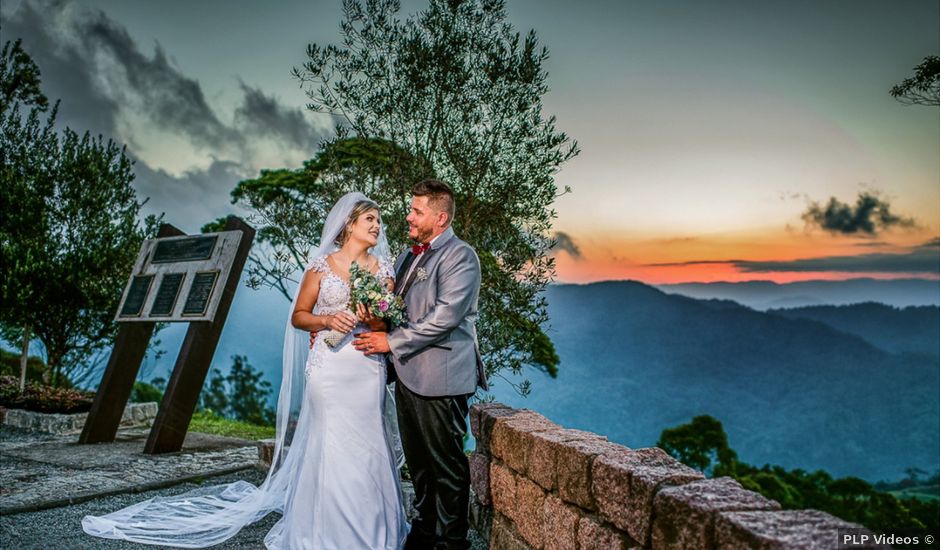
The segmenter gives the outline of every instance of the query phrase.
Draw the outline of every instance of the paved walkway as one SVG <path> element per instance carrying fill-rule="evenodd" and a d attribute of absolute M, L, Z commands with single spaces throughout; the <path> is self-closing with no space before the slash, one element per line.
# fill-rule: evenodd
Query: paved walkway
<path fill-rule="evenodd" d="M 135 550 L 168 548 L 163 546 L 144 545 L 89 536 L 82 531 L 81 520 L 85 515 L 103 515 L 152 497 L 178 494 L 200 487 L 198 482 L 187 482 L 175 486 L 151 491 L 128 493 L 97 498 L 78 504 L 32 512 L 0 516 L 0 548 L 16 550 L 74 550 L 78 549 L 111 550 Z M 257 522 L 245 527 L 232 538 L 211 550 L 263 550 L 263 540 L 265 535 L 279 518 L 280 514 L 270 514 Z M 243 471 L 205 480 L 206 484 L 225 483 L 243 480 L 257 484 L 264 480 L 264 475 L 261 471 L 251 468 Z"/>
<path fill-rule="evenodd" d="M 56 550 L 81 548 L 122 549 L 161 548 L 90 537 L 81 530 L 81 519 L 86 515 L 102 515 L 152 497 L 173 495 L 191 490 L 204 483 L 215 484 L 244 480 L 257 485 L 264 480 L 264 472 L 255 468 L 258 458 L 257 444 L 252 441 L 195 433 L 188 433 L 181 452 L 147 456 L 142 452 L 150 428 L 121 430 L 112 444 L 77 445 L 78 435 L 56 436 L 27 432 L 0 426 L 0 548 Z M 247 526 L 228 542 L 212 548 L 229 549 L 263 548 L 263 536 L 279 518 L 280 514 L 271 514 L 254 524 Z M 474 550 L 486 550 L 487 544 L 472 530 L 470 536 Z M 413 494 L 409 482 L 403 486 L 407 497 Z"/>
<path fill-rule="evenodd" d="M 156 455 L 142 453 L 150 429 L 120 430 L 114 444 L 77 445 L 78 435 L 41 436 L 2 427 L 0 431 L 0 514 L 4 515 L 68 505 L 104 496 L 129 492 L 138 492 L 248 469 L 257 464 L 258 452 L 254 441 L 194 433 L 188 433 L 181 452 Z"/>

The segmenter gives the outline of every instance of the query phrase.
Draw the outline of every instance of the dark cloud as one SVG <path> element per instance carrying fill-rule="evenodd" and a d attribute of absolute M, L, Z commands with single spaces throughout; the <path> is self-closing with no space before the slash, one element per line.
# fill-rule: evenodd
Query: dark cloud
<path fill-rule="evenodd" d="M 554 238 L 555 243 L 551 250 L 559 250 L 567 252 L 572 259 L 579 260 L 583 257 L 582 256 L 580 249 L 569 234 L 560 231 L 555 233 Z"/>
<path fill-rule="evenodd" d="M 141 159 L 135 159 L 135 176 L 134 186 L 140 196 L 150 198 L 145 207 L 145 213 L 165 212 L 165 221 L 189 233 L 197 233 L 203 224 L 230 213 L 245 215 L 236 205 L 231 204 L 229 193 L 238 181 L 245 178 L 245 169 L 235 162 L 216 160 L 205 170 L 190 170 L 178 176 L 172 175 L 161 169 L 154 169 Z"/>
<path fill-rule="evenodd" d="M 936 237 L 920 245 L 920 248 L 931 249 L 940 248 L 940 237 Z"/>
<path fill-rule="evenodd" d="M 721 264 L 729 264 L 744 272 L 755 273 L 780 272 L 839 272 L 862 273 L 897 273 L 940 274 L 940 239 L 935 239 L 924 245 L 916 247 L 904 253 L 889 254 L 885 253 L 874 253 L 849 256 L 834 256 L 786 261 L 753 261 L 743 260 L 695 261 L 672 263 L 648 264 L 654 267 Z"/>
<path fill-rule="evenodd" d="M 940 250 L 932 250 L 924 248 L 919 248 L 906 253 L 894 254 L 878 253 L 853 256 L 836 256 L 788 261 L 752 262 L 754 261 L 737 262 L 733 265 L 746 272 L 776 272 L 780 271 L 799 272 L 823 272 L 830 271 L 859 273 L 863 272 L 940 274 Z"/>
<path fill-rule="evenodd" d="M 239 159 L 244 164 L 251 165 L 264 141 L 277 141 L 279 148 L 288 145 L 309 155 L 318 140 L 318 132 L 299 108 L 287 108 L 260 90 L 239 82 L 243 98 L 230 124 L 220 118 L 208 101 L 199 81 L 184 74 L 170 62 L 161 45 L 157 42 L 152 55 L 146 55 L 123 26 L 100 11 L 91 11 L 76 3 L 57 1 L 33 1 L 0 11 L 3 40 L 22 38 L 24 47 L 41 68 L 43 92 L 53 100 L 61 97 L 59 123 L 106 136 L 135 147 L 133 132 L 122 118 L 125 114 L 143 115 L 152 126 L 184 138 L 210 155 Z"/>
<path fill-rule="evenodd" d="M 43 93 L 52 101 L 63 98 L 58 114 L 58 123 L 75 128 L 111 137 L 118 137 L 118 117 L 120 106 L 117 100 L 102 91 L 95 77 L 98 72 L 93 56 L 65 40 L 58 30 L 59 26 L 50 24 L 50 13 L 62 13 L 66 8 L 65 2 L 50 2 L 38 11 L 31 3 L 22 3 L 10 14 L 0 10 L 0 24 L 3 41 L 22 38 L 24 48 L 40 68 Z"/>
<path fill-rule="evenodd" d="M 299 149 L 313 151 L 317 145 L 318 135 L 314 128 L 308 123 L 300 109 L 290 109 L 279 104 L 275 98 L 266 95 L 259 89 L 251 87 L 240 81 L 240 86 L 243 93 L 243 103 L 235 112 L 236 122 L 241 126 L 258 134 L 281 140 L 284 144 L 293 145 Z"/>
<path fill-rule="evenodd" d="M 817 202 L 812 202 L 802 216 L 803 220 L 809 225 L 816 226 L 832 233 L 849 235 L 858 234 L 873 236 L 884 230 L 894 227 L 913 228 L 917 226 L 915 220 L 896 215 L 891 212 L 891 205 L 876 193 L 866 191 L 859 194 L 854 206 L 840 201 L 836 197 L 831 197 L 828 203 L 823 205 Z"/>
<path fill-rule="evenodd" d="M 194 144 L 218 148 L 242 142 L 243 136 L 220 121 L 208 104 L 198 81 L 187 77 L 170 65 L 162 48 L 158 43 L 152 58 L 144 55 L 127 31 L 102 12 L 76 17 L 73 23 L 86 51 L 106 55 L 115 65 L 119 75 L 123 76 L 125 85 L 122 89 L 133 97 L 129 98 L 149 115 L 150 120 L 163 129 L 184 134 L 190 138 Z"/>
<path fill-rule="evenodd" d="M 647 267 L 674 267 L 681 266 L 704 265 L 717 265 L 736 264 L 747 261 L 743 260 L 705 260 L 697 261 L 693 260 L 691 261 L 658 263 L 646 264 L 642 264 Z"/>

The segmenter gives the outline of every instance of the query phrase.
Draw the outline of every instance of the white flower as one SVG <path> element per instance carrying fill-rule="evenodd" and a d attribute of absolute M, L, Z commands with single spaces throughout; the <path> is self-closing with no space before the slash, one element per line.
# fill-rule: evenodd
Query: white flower
<path fill-rule="evenodd" d="M 428 274 L 424 267 L 418 267 L 416 270 L 416 279 L 419 281 L 423 281 L 427 279 L 428 278 Z"/>

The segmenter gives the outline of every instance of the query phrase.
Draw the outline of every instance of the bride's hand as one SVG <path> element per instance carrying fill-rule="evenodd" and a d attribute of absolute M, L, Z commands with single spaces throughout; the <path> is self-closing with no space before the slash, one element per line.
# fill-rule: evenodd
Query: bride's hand
<path fill-rule="evenodd" d="M 356 318 L 348 312 L 343 311 L 329 316 L 329 317 L 326 323 L 327 328 L 343 333 L 348 333 L 354 328 L 357 322 Z"/>
<path fill-rule="evenodd" d="M 356 307 L 359 320 L 369 325 L 370 329 L 373 331 L 384 331 L 386 328 L 385 323 L 383 319 L 374 315 L 371 310 L 370 310 L 361 304 L 357 304 Z"/>

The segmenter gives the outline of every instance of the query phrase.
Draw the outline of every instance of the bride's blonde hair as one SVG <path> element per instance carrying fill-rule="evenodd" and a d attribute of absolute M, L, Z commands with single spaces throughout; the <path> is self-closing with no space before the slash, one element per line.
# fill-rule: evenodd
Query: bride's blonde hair
<path fill-rule="evenodd" d="M 348 239 L 352 231 L 352 226 L 361 215 L 371 210 L 376 210 L 381 212 L 378 204 L 371 200 L 361 200 L 354 205 L 347 220 L 343 230 L 336 238 L 335 243 L 338 247 L 342 247 Z"/>

